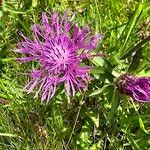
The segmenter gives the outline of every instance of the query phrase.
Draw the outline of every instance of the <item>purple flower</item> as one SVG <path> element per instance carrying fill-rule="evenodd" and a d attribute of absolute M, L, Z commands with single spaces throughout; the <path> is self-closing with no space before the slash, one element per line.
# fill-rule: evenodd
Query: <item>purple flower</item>
<path fill-rule="evenodd" d="M 41 25 L 34 24 L 32 27 L 33 35 L 32 39 L 26 37 L 21 33 L 24 40 L 18 44 L 18 48 L 16 51 L 20 53 L 24 54 L 25 57 L 19 58 L 20 61 L 24 63 L 25 62 L 35 61 L 39 63 L 39 67 L 37 71 L 33 69 L 30 75 L 31 79 L 29 83 L 25 86 L 29 93 L 34 89 L 38 89 L 35 96 L 42 94 L 42 100 L 48 100 L 53 97 L 56 91 L 56 88 L 59 84 L 64 83 L 67 95 L 73 95 L 74 97 L 76 91 L 82 91 L 87 89 L 87 85 L 90 79 L 89 72 L 91 68 L 90 66 L 84 66 L 83 60 L 88 59 L 90 54 L 92 50 L 96 48 L 98 41 L 103 37 L 100 35 L 91 35 L 91 30 L 87 27 L 79 28 L 68 20 L 67 12 L 60 18 L 57 12 L 54 12 L 50 18 L 44 13 L 42 13 L 42 21 Z"/>
<path fill-rule="evenodd" d="M 150 102 L 150 77 L 136 77 L 130 74 L 125 74 L 121 75 L 117 80 L 116 83 L 117 88 L 123 93 L 130 96 L 131 97 L 135 100 L 139 102 Z"/>

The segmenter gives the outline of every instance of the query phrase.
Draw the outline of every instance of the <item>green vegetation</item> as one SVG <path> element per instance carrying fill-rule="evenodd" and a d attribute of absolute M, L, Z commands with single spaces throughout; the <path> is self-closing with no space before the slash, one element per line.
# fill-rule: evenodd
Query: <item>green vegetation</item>
<path fill-rule="evenodd" d="M 150 76 L 150 60 L 149 56 L 150 50 L 150 2 L 145 0 L 84 0 L 80 1 L 76 0 L 3 0 L 0 9 L 0 149 L 5 150 L 95 150 L 148 150 L 150 143 L 150 103 L 141 104 L 134 101 L 130 98 L 115 91 L 114 83 L 117 76 L 127 72 L 140 76 Z M 106 56 L 93 58 L 90 62 L 93 67 L 91 74 L 93 78 L 90 83 L 87 91 L 81 94 L 77 93 L 75 97 L 70 98 L 70 104 L 65 95 L 63 86 L 59 87 L 55 96 L 47 104 L 40 102 L 40 97 L 33 99 L 35 93 L 29 94 L 20 91 L 28 81 L 27 72 L 34 66 L 36 67 L 34 63 L 20 64 L 15 59 L 21 55 L 15 53 L 16 45 L 21 39 L 18 32 L 22 31 L 26 37 L 31 37 L 31 26 L 35 23 L 40 23 L 41 11 L 50 12 L 55 10 L 62 14 L 68 9 L 70 18 L 75 11 L 75 17 L 73 21 L 80 26 L 88 25 L 93 31 L 93 33 L 101 33 L 105 35 L 95 52 L 101 52 Z"/>

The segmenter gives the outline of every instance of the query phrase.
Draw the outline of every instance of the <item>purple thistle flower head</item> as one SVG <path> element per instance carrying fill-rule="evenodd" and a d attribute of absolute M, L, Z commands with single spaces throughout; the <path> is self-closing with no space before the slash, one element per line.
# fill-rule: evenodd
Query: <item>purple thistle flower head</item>
<path fill-rule="evenodd" d="M 125 74 L 121 75 L 118 79 L 117 78 L 116 85 L 119 91 L 125 94 L 130 96 L 131 97 L 135 100 L 139 102 L 150 102 L 150 77 L 137 77 L 130 74 Z"/>
<path fill-rule="evenodd" d="M 85 66 L 82 64 L 83 60 L 88 58 L 93 49 L 95 49 L 99 40 L 102 38 L 102 35 L 92 35 L 90 29 L 87 27 L 79 28 L 68 20 L 67 12 L 60 18 L 57 12 L 52 13 L 50 18 L 44 13 L 42 13 L 42 21 L 41 25 L 34 24 L 32 27 L 33 35 L 32 39 L 26 37 L 21 33 L 24 40 L 18 44 L 18 48 L 16 51 L 19 53 L 24 54 L 25 57 L 19 58 L 20 61 L 24 63 L 26 62 L 35 61 L 40 64 L 40 68 L 37 70 L 33 69 L 30 75 L 31 79 L 29 83 L 24 87 L 30 92 L 37 87 L 36 95 L 37 97 L 39 93 L 43 94 L 41 100 L 48 100 L 53 97 L 56 91 L 56 88 L 59 84 L 64 83 L 67 95 L 73 95 L 74 97 L 76 91 L 87 90 L 87 84 L 90 79 L 89 72 L 91 68 L 90 66 Z"/>

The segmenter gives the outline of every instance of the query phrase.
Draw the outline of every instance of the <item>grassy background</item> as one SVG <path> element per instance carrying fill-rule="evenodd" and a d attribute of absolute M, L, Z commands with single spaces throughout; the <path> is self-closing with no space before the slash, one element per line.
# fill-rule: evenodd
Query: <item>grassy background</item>
<path fill-rule="evenodd" d="M 134 102 L 128 97 L 120 94 L 115 91 L 114 83 L 116 78 L 122 73 L 129 72 L 137 75 L 146 76 L 150 76 L 149 66 L 150 62 L 149 53 L 149 43 L 150 29 L 148 21 L 150 20 L 150 2 L 145 0 L 87 0 L 77 1 L 79 0 L 3 0 L 0 10 L 0 115 L 0 149 L 5 150 L 26 150 L 30 149 L 37 150 L 57 150 L 61 149 L 68 150 L 124 150 L 148 150 L 150 143 L 150 104 L 141 104 Z M 94 33 L 104 33 L 104 38 L 95 51 L 104 53 L 107 57 L 99 58 L 93 58 L 90 62 L 94 68 L 91 72 L 91 76 L 94 78 L 89 85 L 89 90 L 82 94 L 77 93 L 75 97 L 71 98 L 69 105 L 64 93 L 63 86 L 58 87 L 56 96 L 47 104 L 41 103 L 40 99 L 33 99 L 34 92 L 29 95 L 20 91 L 29 78 L 25 75 L 32 67 L 34 63 L 24 64 L 18 64 L 14 59 L 19 56 L 12 51 L 16 49 L 16 45 L 21 39 L 17 32 L 22 31 L 26 36 L 31 37 L 31 25 L 35 23 L 40 23 L 41 11 L 51 12 L 55 10 L 59 11 L 61 15 L 65 10 L 69 10 L 70 18 L 73 11 L 76 15 L 74 20 L 78 26 L 83 26 L 88 24 Z"/>

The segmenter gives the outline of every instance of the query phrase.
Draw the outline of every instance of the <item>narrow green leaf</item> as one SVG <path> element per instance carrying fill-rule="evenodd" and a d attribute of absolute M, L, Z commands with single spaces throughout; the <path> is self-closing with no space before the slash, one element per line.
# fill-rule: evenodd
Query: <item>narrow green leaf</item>
<path fill-rule="evenodd" d="M 18 136 L 13 134 L 7 133 L 0 133 L 0 136 L 4 136 L 13 137 L 18 137 Z"/>
<path fill-rule="evenodd" d="M 114 91 L 111 103 L 111 106 L 108 117 L 108 122 L 112 125 L 114 122 L 114 117 L 116 113 L 118 107 L 120 103 L 120 100 L 121 96 L 119 92 L 115 91 Z"/>
<path fill-rule="evenodd" d="M 129 141 L 135 150 L 140 150 L 140 148 L 137 143 L 133 138 L 131 134 L 127 133 L 127 137 Z"/>
<path fill-rule="evenodd" d="M 113 87 L 113 84 L 108 84 L 106 85 L 101 88 L 97 90 L 96 90 L 89 95 L 89 97 L 95 96 L 101 94 L 106 93 L 108 90 L 109 89 Z"/>
<path fill-rule="evenodd" d="M 147 133 L 147 132 L 144 125 L 142 118 L 139 116 L 139 124 L 141 129 L 146 133 Z"/>
<path fill-rule="evenodd" d="M 138 50 L 146 43 L 149 41 L 150 41 L 150 36 L 149 36 L 143 40 L 137 44 L 137 45 L 132 48 L 131 48 L 124 54 L 119 58 L 121 59 L 126 59 L 127 57 L 131 57 L 132 54 Z"/>
<path fill-rule="evenodd" d="M 127 43 L 132 32 L 132 31 L 137 23 L 142 13 L 143 9 L 143 5 L 141 1 L 140 0 L 139 4 L 138 4 L 136 9 L 128 23 L 125 28 L 124 32 L 126 33 L 126 37 L 124 41 L 123 45 L 120 50 L 119 52 L 119 56 L 122 56 L 124 54 L 127 44 Z"/>

